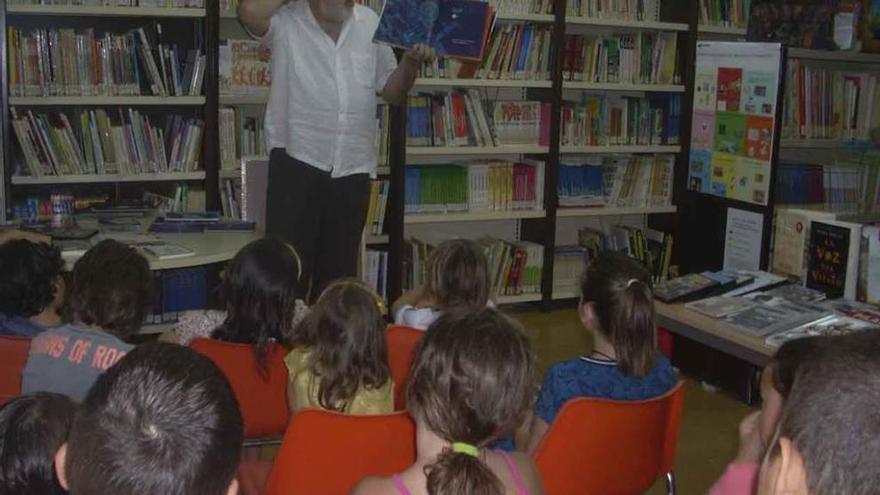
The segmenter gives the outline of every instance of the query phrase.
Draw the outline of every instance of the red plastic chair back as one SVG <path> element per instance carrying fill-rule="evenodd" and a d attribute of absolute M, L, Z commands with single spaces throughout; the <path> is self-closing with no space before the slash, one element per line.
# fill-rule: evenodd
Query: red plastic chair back
<path fill-rule="evenodd" d="M 660 397 L 642 401 L 616 401 L 588 398 L 573 399 L 565 404 L 536 450 L 534 458 L 542 477 L 546 493 L 556 495 L 593 493 L 614 494 L 642 494 L 650 488 L 659 476 L 671 471 L 675 453 L 684 392 L 683 382 L 679 382 L 671 391 Z"/>
<path fill-rule="evenodd" d="M 20 395 L 21 391 L 22 373 L 27 361 L 30 347 L 31 339 L 27 337 L 4 336 L 0 338 L 0 406 Z"/>
<path fill-rule="evenodd" d="M 388 360 L 392 378 L 394 382 L 394 400 L 395 410 L 406 410 L 405 395 L 408 378 L 416 347 L 424 335 L 423 331 L 405 326 L 393 325 L 386 330 L 386 341 Z"/>
<path fill-rule="evenodd" d="M 322 410 L 308 409 L 296 414 L 288 427 L 267 482 L 265 495 L 288 495 L 297 494 L 320 495 L 347 495 L 358 482 L 368 476 L 386 476 L 403 471 L 415 462 L 415 424 L 405 411 L 384 415 L 366 416 L 346 415 Z"/>
<path fill-rule="evenodd" d="M 288 374 L 284 359 L 288 350 L 278 344 L 273 344 L 268 355 L 268 368 L 265 377 L 260 373 L 252 345 L 231 343 L 217 340 L 200 338 L 192 341 L 190 345 L 193 349 L 211 359 L 225 374 L 237 398 L 244 422 L 244 437 L 248 439 L 283 436 L 289 420 L 289 411 L 286 398 Z"/>

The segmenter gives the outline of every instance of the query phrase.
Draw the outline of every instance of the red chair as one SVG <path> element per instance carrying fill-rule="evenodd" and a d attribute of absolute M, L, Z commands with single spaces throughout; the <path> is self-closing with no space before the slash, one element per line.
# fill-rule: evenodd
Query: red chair
<path fill-rule="evenodd" d="M 659 476 L 666 475 L 668 493 L 675 494 L 675 479 L 672 471 L 684 398 L 684 382 L 679 382 L 671 391 L 660 397 L 642 401 L 616 401 L 588 398 L 572 399 L 565 404 L 535 451 L 534 458 L 543 480 L 545 492 L 554 495 L 597 493 L 623 495 L 643 493 L 651 487 Z"/>
<path fill-rule="evenodd" d="M 388 361 L 394 385 L 394 400 L 395 410 L 406 410 L 405 392 L 409 373 L 414 356 L 414 351 L 425 332 L 413 328 L 397 325 L 392 325 L 386 331 L 386 341 Z"/>
<path fill-rule="evenodd" d="M 286 495 L 297 494 L 320 495 L 347 495 L 358 482 L 368 476 L 386 476 L 403 471 L 415 462 L 415 424 L 406 412 L 399 412 L 387 415 L 363 416 L 347 415 L 322 410 L 306 409 L 295 415 L 286 432 L 269 477 L 264 495 Z"/>
<path fill-rule="evenodd" d="M 286 429 L 290 415 L 287 403 L 287 388 L 288 372 L 284 361 L 287 351 L 282 345 L 273 344 L 268 355 L 268 369 L 265 377 L 260 374 L 252 345 L 231 343 L 217 340 L 200 338 L 192 341 L 190 345 L 193 349 L 211 359 L 225 374 L 238 400 L 244 423 L 245 446 L 250 446 L 278 442 Z"/>
<path fill-rule="evenodd" d="M 0 338 L 0 405 L 4 404 L 9 401 L 21 395 L 22 373 L 27 361 L 30 347 L 31 339 L 27 337 L 4 336 Z"/>

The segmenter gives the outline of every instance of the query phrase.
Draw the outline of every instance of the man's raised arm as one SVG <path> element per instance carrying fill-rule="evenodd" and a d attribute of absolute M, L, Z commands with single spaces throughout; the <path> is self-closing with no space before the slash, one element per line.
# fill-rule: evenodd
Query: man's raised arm
<path fill-rule="evenodd" d="M 284 4 L 290 0 L 241 0 L 238 9 L 238 17 L 251 34 L 258 37 L 262 37 L 268 32 L 272 15 Z"/>

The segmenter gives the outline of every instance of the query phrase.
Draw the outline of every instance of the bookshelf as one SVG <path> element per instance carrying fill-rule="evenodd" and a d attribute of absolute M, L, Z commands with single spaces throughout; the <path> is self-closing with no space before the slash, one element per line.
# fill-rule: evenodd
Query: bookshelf
<path fill-rule="evenodd" d="M 696 18 L 687 0 L 664 0 L 658 20 L 601 18 L 567 15 L 565 0 L 552 0 L 554 14 L 500 11 L 494 29 L 529 25 L 548 36 L 546 56 L 555 62 L 547 66 L 545 72 L 517 76 L 420 77 L 411 94 L 473 92 L 483 101 L 541 102 L 548 136 L 515 144 L 472 143 L 462 146 L 423 146 L 407 141 L 408 108 L 392 108 L 388 115 L 388 162 L 379 166 L 377 175 L 391 182 L 383 233 L 367 233 L 363 240 L 370 250 L 387 250 L 388 296 L 392 299 L 403 289 L 404 253 L 409 238 L 436 234 L 431 241 L 456 236 L 475 238 L 487 235 L 513 243 L 526 243 L 543 249 L 540 292 L 499 296 L 498 304 L 548 302 L 559 296 L 553 289 L 554 249 L 561 240 L 557 222 L 579 226 L 622 221 L 671 229 L 677 206 L 643 206 L 558 207 L 557 185 L 560 162 L 578 157 L 612 157 L 666 155 L 674 157 L 676 174 L 687 163 L 679 144 L 606 144 L 590 146 L 561 145 L 563 104 L 580 99 L 583 94 L 601 94 L 611 98 L 657 98 L 674 94 L 682 99 L 680 138 L 684 143 L 690 126 L 687 105 Z M 223 160 L 223 108 L 233 109 L 237 127 L 246 117 L 261 127 L 268 91 L 224 92 L 219 82 L 221 40 L 248 40 L 233 9 L 225 9 L 226 2 L 206 2 L 206 9 L 8 5 L 6 0 L 0 0 L 3 28 L 26 20 L 25 25 L 65 25 L 67 18 L 77 18 L 75 28 L 94 24 L 96 31 L 112 31 L 115 25 L 142 26 L 155 21 L 174 29 L 176 37 L 190 41 L 202 40 L 207 62 L 204 90 L 201 96 L 19 96 L 5 92 L 0 98 L 2 104 L 3 176 L 6 207 L 29 194 L 62 188 L 66 191 L 92 187 L 111 187 L 115 191 L 169 187 L 177 183 L 205 189 L 207 207 L 220 210 L 222 202 L 221 186 L 241 178 L 240 169 Z M 44 177 L 12 176 L 19 159 L 9 108 L 42 112 L 64 109 L 80 110 L 130 108 L 149 113 L 187 112 L 204 118 L 205 132 L 199 169 L 192 172 L 145 174 L 86 174 Z M 544 163 L 539 176 L 535 177 L 535 207 L 428 213 L 405 213 L 407 165 L 496 163 Z M 677 41 L 675 79 L 662 84 L 647 81 L 613 82 L 570 80 L 562 74 L 566 34 L 617 36 L 622 32 L 640 36 L 667 36 Z M 2 67 L 2 86 L 8 87 L 9 68 Z M 6 36 L 0 43 L 4 54 L 8 52 Z"/>
<path fill-rule="evenodd" d="M 725 36 L 730 37 L 744 37 L 747 32 L 746 28 L 700 24 L 698 27 L 698 31 L 700 34 Z"/>
<path fill-rule="evenodd" d="M 206 8 L 174 8 L 143 6 L 26 5 L 0 0 L 0 24 L 5 34 L 0 44 L 3 55 L 0 99 L 4 205 L 0 218 L 6 220 L 14 205 L 29 197 L 44 197 L 57 192 L 111 199 L 140 199 L 140 194 L 148 192 L 171 198 L 183 188 L 190 203 L 178 206 L 216 209 L 219 204 L 217 190 L 216 114 L 217 110 L 217 65 L 216 2 L 206 2 Z M 73 76 L 65 69 L 32 77 L 38 69 L 19 57 L 21 40 L 32 35 L 35 29 L 45 29 L 49 36 L 59 36 L 56 47 L 61 61 L 75 60 Z M 31 140 L 39 133 L 56 133 L 51 144 L 33 144 L 30 151 L 21 148 L 19 137 L 26 132 Z M 140 51 L 137 67 L 123 60 L 144 44 L 141 40 L 147 40 L 155 73 Z M 50 127 L 16 127 L 19 123 L 56 122 L 62 117 L 70 121 Z M 98 47 L 112 39 L 119 52 L 102 52 Z M 94 142 L 78 131 L 90 124 Z M 55 159 L 44 153 L 45 146 L 55 146 Z M 94 42 L 95 49 L 86 53 L 77 50 Z M 130 39 L 133 43 L 124 48 L 116 40 Z M 11 113 L 13 107 L 19 114 L 16 120 Z M 187 65 L 192 72 L 184 74 Z"/>

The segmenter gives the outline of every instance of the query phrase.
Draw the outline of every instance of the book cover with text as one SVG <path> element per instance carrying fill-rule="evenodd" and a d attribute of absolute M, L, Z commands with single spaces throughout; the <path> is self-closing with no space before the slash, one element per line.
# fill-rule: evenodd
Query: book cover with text
<path fill-rule="evenodd" d="M 837 298 L 843 296 L 846 286 L 847 268 L 849 251 L 850 233 L 849 228 L 818 222 L 813 222 L 810 229 L 808 252 L 806 287 L 824 292 L 829 299 Z"/>
<path fill-rule="evenodd" d="M 740 100 L 742 95 L 743 75 L 743 70 L 740 68 L 730 68 L 718 67 L 717 92 L 716 103 L 718 111 L 738 112 L 740 109 Z"/>

